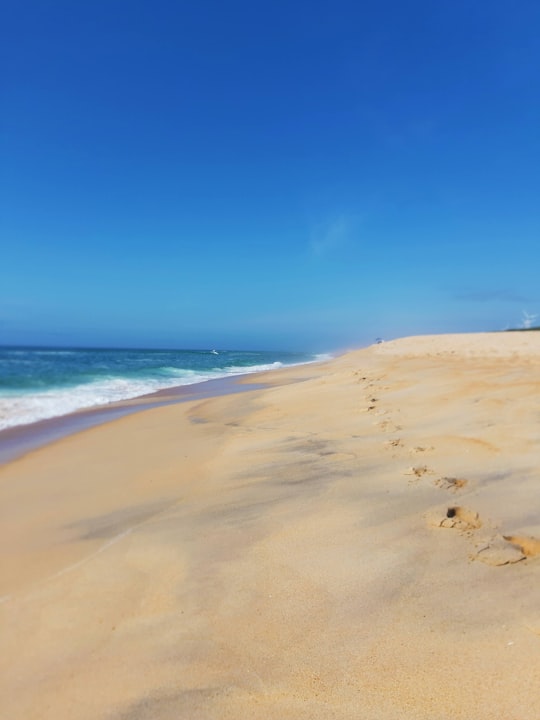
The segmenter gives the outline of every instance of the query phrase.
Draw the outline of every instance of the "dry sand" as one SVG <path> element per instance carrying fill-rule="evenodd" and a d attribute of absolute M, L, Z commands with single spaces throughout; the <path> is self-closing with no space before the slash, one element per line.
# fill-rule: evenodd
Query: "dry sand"
<path fill-rule="evenodd" d="M 308 719 L 466 719 L 539 720 L 540 708 L 540 332 L 408 338 L 349 353 L 325 364 L 300 367 L 268 375 L 270 388 L 149 410 L 77 434 L 32 453 L 0 469 L 1 540 L 1 716 L 13 720 L 158 720 L 251 718 Z"/>

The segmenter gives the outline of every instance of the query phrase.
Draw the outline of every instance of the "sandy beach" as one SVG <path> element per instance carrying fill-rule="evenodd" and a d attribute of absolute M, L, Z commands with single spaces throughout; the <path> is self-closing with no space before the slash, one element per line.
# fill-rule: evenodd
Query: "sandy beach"
<path fill-rule="evenodd" d="M 322 719 L 538 720 L 540 713 L 540 332 L 410 337 L 347 353 L 327 363 L 300 366 L 249 378 L 268 387 L 148 409 L 61 439 L 0 467 L 0 621 L 1 625 L 0 708 L 8 720 L 129 720 Z"/>

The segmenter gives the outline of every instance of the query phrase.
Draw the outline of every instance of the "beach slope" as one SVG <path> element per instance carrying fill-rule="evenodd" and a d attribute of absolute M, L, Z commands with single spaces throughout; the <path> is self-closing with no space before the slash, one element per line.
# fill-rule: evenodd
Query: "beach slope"
<path fill-rule="evenodd" d="M 250 718 L 311 719 L 471 719 L 537 720 L 540 716 L 540 421 L 540 333 L 500 333 L 407 338 L 351 352 L 326 363 L 292 368 L 261 376 L 269 385 L 264 389 L 150 409 L 65 438 L 0 468 L 1 659 L 0 700 L 2 716 L 14 720 L 154 720 Z"/>

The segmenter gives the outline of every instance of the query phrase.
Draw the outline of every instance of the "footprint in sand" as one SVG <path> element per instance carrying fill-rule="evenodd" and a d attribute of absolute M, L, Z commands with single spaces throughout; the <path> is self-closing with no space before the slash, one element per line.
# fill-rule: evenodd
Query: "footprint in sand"
<path fill-rule="evenodd" d="M 496 536 L 478 545 L 476 551 L 471 555 L 471 559 L 480 561 L 486 564 L 494 566 L 500 566 L 517 563 L 531 557 L 540 556 L 540 540 L 532 536 L 522 535 L 503 535 L 501 536 Z"/>
<path fill-rule="evenodd" d="M 376 423 L 376 426 L 384 432 L 396 432 L 402 429 L 401 426 L 397 425 L 392 422 L 388 420 L 386 420 Z"/>
<path fill-rule="evenodd" d="M 428 524 L 434 527 L 456 529 L 463 531 L 470 531 L 479 529 L 482 525 L 479 514 L 473 510 L 462 506 L 452 506 L 447 508 L 445 514 L 441 517 L 441 513 L 433 513 L 428 516 Z"/>
<path fill-rule="evenodd" d="M 435 481 L 435 485 L 443 489 L 448 490 L 455 492 L 465 487 L 468 483 L 467 479 L 451 477 L 442 477 Z"/>
<path fill-rule="evenodd" d="M 399 438 L 395 438 L 384 442 L 384 446 L 387 448 L 403 448 L 404 446 L 403 442 Z"/>
<path fill-rule="evenodd" d="M 366 398 L 366 399 L 369 404 L 367 408 L 367 411 L 372 411 L 376 409 L 376 404 L 378 400 L 377 398 L 373 397 L 371 397 Z"/>
<path fill-rule="evenodd" d="M 511 545 L 500 536 L 495 537 L 478 544 L 476 549 L 470 556 L 471 560 L 479 561 L 492 566 L 502 566 L 516 563 L 525 559 L 525 555 L 516 547 Z"/>
<path fill-rule="evenodd" d="M 425 465 L 417 465 L 419 466 L 414 466 L 408 469 L 404 474 L 406 475 L 413 476 L 417 479 L 419 479 L 427 474 L 433 474 L 433 471 Z"/>
<path fill-rule="evenodd" d="M 428 447 L 420 446 L 415 446 L 408 451 L 412 454 L 418 454 L 433 451 L 435 448 L 432 446 L 426 446 Z"/>
<path fill-rule="evenodd" d="M 522 535 L 503 535 L 503 539 L 520 550 L 526 557 L 534 557 L 540 555 L 540 540 L 532 536 Z"/>

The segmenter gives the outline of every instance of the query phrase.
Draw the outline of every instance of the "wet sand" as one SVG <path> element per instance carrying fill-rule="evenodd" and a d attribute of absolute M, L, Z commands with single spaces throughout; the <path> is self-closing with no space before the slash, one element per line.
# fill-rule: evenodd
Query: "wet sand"
<path fill-rule="evenodd" d="M 247 374 L 228 378 L 220 378 L 187 385 L 172 387 L 134 398 L 80 410 L 69 414 L 24 425 L 17 425 L 0 431 L 0 465 L 18 458 L 31 451 L 78 432 L 145 409 L 221 395 L 240 392 L 265 386 L 256 382 L 252 375 Z"/>
<path fill-rule="evenodd" d="M 540 332 L 407 338 L 348 354 L 327 363 L 282 370 L 256 377 L 271 387 L 148 409 L 81 432 L 34 451 L 0 468 L 1 659 L 0 708 L 9 720 L 43 718 L 146 720 L 250 718 L 484 719 L 537 720 L 540 715 L 540 508 L 536 506 L 540 481 Z"/>

